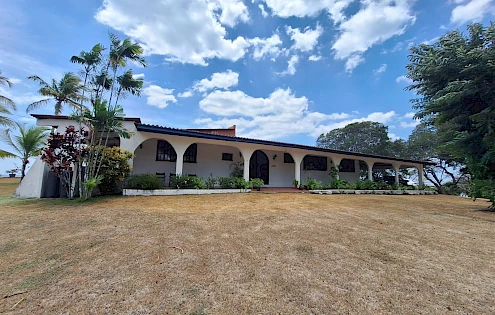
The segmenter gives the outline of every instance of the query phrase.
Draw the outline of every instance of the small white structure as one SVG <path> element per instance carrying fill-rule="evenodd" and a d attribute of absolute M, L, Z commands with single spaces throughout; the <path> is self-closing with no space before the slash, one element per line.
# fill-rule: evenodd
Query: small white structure
<path fill-rule="evenodd" d="M 124 118 L 124 126 L 133 134 L 129 140 L 116 136 L 111 139 L 110 145 L 117 146 L 134 153 L 132 162 L 132 174 L 148 173 L 160 175 L 167 185 L 175 174 L 187 174 L 205 178 L 212 177 L 229 177 L 236 164 L 242 168 L 244 179 L 261 178 L 265 183 L 265 187 L 293 187 L 294 179 L 303 184 L 310 178 L 327 183 L 331 180 L 330 170 L 335 167 L 339 168 L 338 178 L 353 182 L 359 181 L 361 169 L 367 170 L 368 178 L 373 180 L 372 169 L 389 168 L 395 170 L 395 182 L 399 183 L 399 169 L 404 168 L 417 168 L 419 175 L 419 185 L 423 185 L 423 166 L 431 163 L 411 160 L 327 149 L 311 146 L 239 137 L 235 134 L 235 126 L 225 129 L 180 129 L 143 124 L 139 118 Z M 30 170 L 14 194 L 19 197 L 48 197 L 51 189 L 46 182 L 50 172 L 39 159 Z M 77 124 L 66 116 L 40 115 L 31 115 L 37 119 L 37 125 L 55 127 L 62 133 L 67 126 Z"/>

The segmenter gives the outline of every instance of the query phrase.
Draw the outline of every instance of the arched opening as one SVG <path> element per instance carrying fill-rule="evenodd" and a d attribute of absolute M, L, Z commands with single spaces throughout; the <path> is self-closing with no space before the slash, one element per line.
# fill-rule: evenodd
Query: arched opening
<path fill-rule="evenodd" d="M 261 150 L 256 150 L 252 155 L 250 159 L 249 171 L 249 175 L 250 179 L 256 178 L 260 178 L 264 181 L 265 185 L 269 185 L 269 174 L 270 162 L 267 155 Z"/>

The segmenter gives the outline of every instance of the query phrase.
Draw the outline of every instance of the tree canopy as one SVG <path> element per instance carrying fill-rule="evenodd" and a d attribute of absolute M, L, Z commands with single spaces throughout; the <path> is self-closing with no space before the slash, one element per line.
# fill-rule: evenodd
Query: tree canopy
<path fill-rule="evenodd" d="M 485 27 L 480 24 L 472 24 L 468 26 L 468 33 L 464 34 L 459 31 L 452 31 L 447 33 L 434 43 L 430 45 L 422 44 L 411 47 L 410 51 L 407 77 L 413 80 L 413 84 L 406 89 L 417 92 L 418 97 L 412 100 L 413 106 L 417 111 L 416 117 L 422 120 L 425 124 L 435 126 L 438 130 L 440 141 L 444 143 L 443 149 L 454 157 L 464 161 L 475 180 L 484 180 L 492 195 L 484 195 L 494 201 L 495 159 L 495 23 Z"/>
<path fill-rule="evenodd" d="M 332 149 L 346 151 L 389 156 L 402 156 L 404 149 L 404 144 L 402 140 L 392 141 L 388 135 L 388 127 L 378 122 L 364 121 L 366 122 L 358 122 L 350 124 L 342 128 L 332 130 L 326 134 L 321 134 L 317 140 L 317 146 Z"/>

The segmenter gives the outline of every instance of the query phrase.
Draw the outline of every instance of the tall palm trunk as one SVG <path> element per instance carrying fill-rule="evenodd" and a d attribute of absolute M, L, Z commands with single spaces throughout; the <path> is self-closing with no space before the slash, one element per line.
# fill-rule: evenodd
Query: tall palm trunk
<path fill-rule="evenodd" d="M 79 120 L 79 136 L 78 147 L 79 151 L 81 151 L 82 141 L 82 135 L 81 137 L 82 129 L 82 124 L 83 108 L 82 103 L 84 100 L 85 92 L 87 83 L 87 79 L 89 75 L 90 69 L 88 65 L 86 68 L 83 88 L 82 95 L 81 104 L 78 115 L 80 117 Z M 78 184 L 79 196 L 82 197 L 83 195 L 82 174 L 82 158 L 83 157 L 79 156 L 77 164 L 77 180 Z"/>

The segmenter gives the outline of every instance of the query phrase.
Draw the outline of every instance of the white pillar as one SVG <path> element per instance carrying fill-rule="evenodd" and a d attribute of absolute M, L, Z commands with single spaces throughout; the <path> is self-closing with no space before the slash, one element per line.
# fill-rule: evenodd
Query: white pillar
<path fill-rule="evenodd" d="M 418 171 L 418 184 L 420 188 L 423 188 L 424 184 L 424 175 L 423 164 L 421 164 L 417 167 Z"/>
<path fill-rule="evenodd" d="M 293 158 L 294 162 L 295 173 L 294 174 L 294 179 L 298 181 L 299 185 L 301 185 L 301 164 L 304 158 L 304 156 L 302 155 L 291 154 Z"/>
<path fill-rule="evenodd" d="M 365 161 L 367 165 L 368 169 L 368 180 L 373 180 L 373 171 L 372 173 L 373 169 L 374 163 L 373 161 Z"/>
<path fill-rule="evenodd" d="M 399 178 L 400 164 L 393 164 L 393 166 L 395 174 L 395 182 L 398 186 L 399 184 Z"/>
<path fill-rule="evenodd" d="M 176 164 L 176 169 L 175 174 L 178 175 L 182 175 L 183 173 L 183 158 L 185 151 L 186 150 L 176 150 L 177 157 Z"/>
<path fill-rule="evenodd" d="M 249 176 L 250 172 L 249 166 L 250 168 L 250 160 L 254 150 L 240 150 L 244 160 L 244 164 L 243 173 L 244 180 L 248 181 L 250 180 Z"/>
<path fill-rule="evenodd" d="M 333 162 L 333 167 L 335 167 L 336 168 L 338 172 L 337 173 L 337 179 L 340 179 L 339 173 L 340 171 L 339 165 L 340 167 L 340 161 L 341 163 L 342 159 L 341 157 L 331 157 L 331 158 Z"/>

